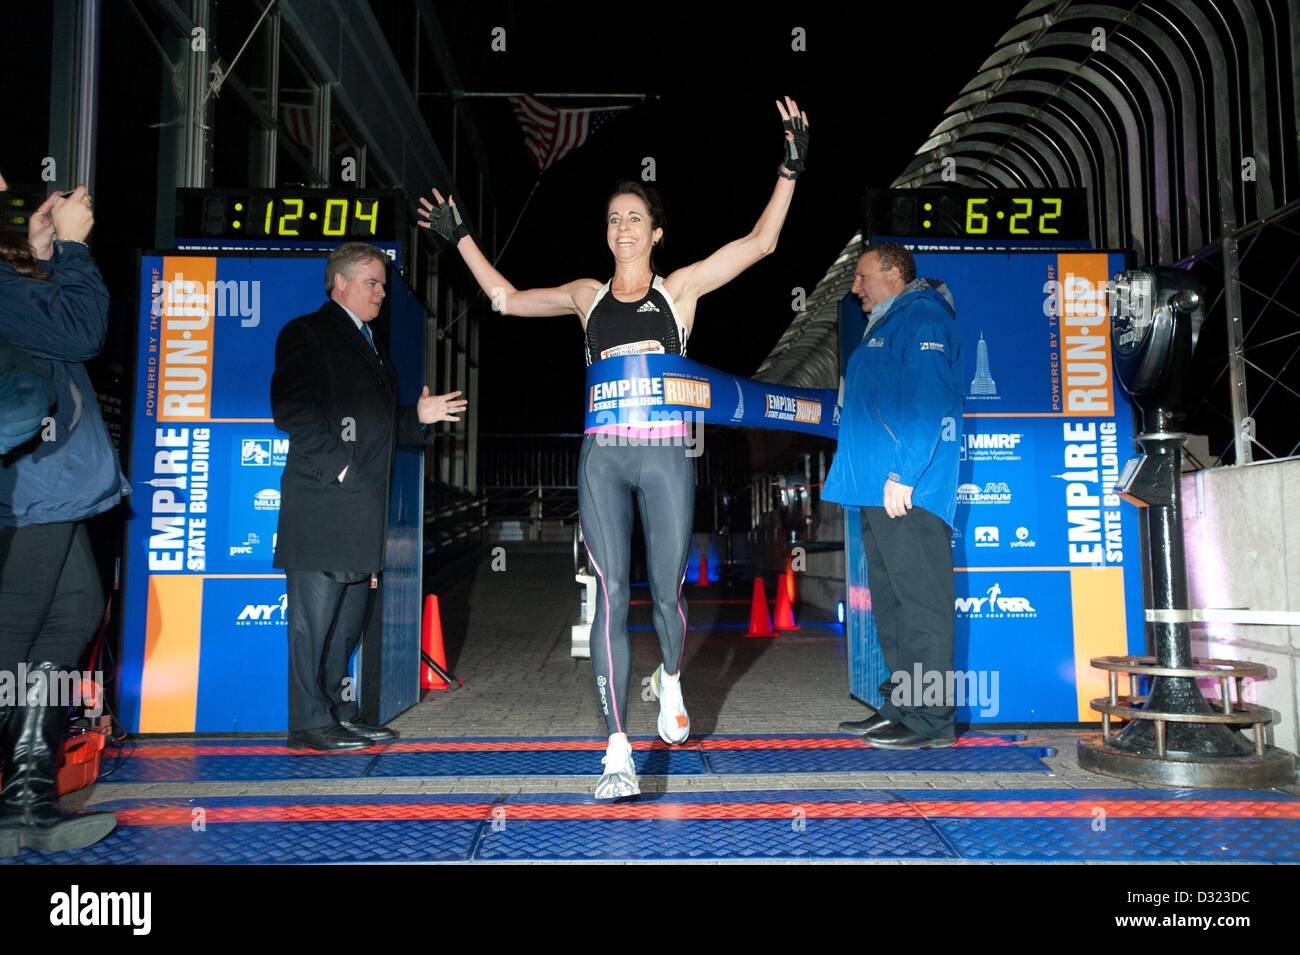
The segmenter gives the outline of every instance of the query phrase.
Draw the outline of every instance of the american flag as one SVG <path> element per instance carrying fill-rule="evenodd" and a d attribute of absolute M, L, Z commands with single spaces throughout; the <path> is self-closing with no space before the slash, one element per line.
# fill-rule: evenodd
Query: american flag
<path fill-rule="evenodd" d="M 630 107 L 625 106 L 597 108 L 559 109 L 547 105 L 532 96 L 510 97 L 511 105 L 524 131 L 526 147 L 538 165 L 539 171 L 543 171 L 583 144 L 589 136 L 606 123 L 616 113 Z"/>
<path fill-rule="evenodd" d="M 301 147 L 311 155 L 316 146 L 316 110 L 311 104 L 296 104 L 280 102 L 281 127 L 291 141 Z"/>

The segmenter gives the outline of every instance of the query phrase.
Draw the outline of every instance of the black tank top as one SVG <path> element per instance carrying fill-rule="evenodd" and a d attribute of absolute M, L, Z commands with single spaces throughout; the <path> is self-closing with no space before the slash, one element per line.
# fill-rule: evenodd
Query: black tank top
<path fill-rule="evenodd" d="M 600 290 L 589 314 L 586 329 L 586 357 L 588 365 L 604 358 L 647 353 L 657 354 L 686 355 L 686 331 L 679 319 L 661 277 L 655 275 L 646 296 L 635 302 L 622 302 L 614 297 L 608 281 Z"/>

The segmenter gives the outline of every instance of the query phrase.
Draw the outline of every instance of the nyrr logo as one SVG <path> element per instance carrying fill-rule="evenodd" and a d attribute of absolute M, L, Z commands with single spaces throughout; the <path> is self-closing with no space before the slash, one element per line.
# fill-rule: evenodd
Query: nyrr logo
<path fill-rule="evenodd" d="M 284 626 L 287 621 L 287 594 L 281 594 L 277 604 L 250 604 L 245 606 L 238 616 L 235 625 L 240 626 Z"/>
<path fill-rule="evenodd" d="M 260 511 L 280 511 L 281 496 L 279 490 L 267 488 L 257 492 L 254 496 L 254 509 Z"/>
<path fill-rule="evenodd" d="M 288 439 L 245 439 L 241 439 L 240 461 L 242 467 L 283 467 L 287 461 Z"/>
<path fill-rule="evenodd" d="M 971 483 L 959 485 L 957 491 L 957 503 L 970 505 L 981 504 L 1010 504 L 1012 499 L 1012 492 L 1007 482 L 988 482 L 982 488 L 978 485 Z"/>
<path fill-rule="evenodd" d="M 999 528 L 995 526 L 977 526 L 974 531 L 975 546 L 978 548 L 996 548 L 1000 546 L 999 533 Z"/>
<path fill-rule="evenodd" d="M 1020 433 L 966 433 L 960 451 L 960 461 L 1021 461 L 1022 457 L 1018 450 L 1024 435 Z"/>
<path fill-rule="evenodd" d="M 992 619 L 1007 618 L 1034 619 L 1038 613 L 1027 598 L 1016 596 L 1009 597 L 1003 596 L 1000 584 L 996 583 L 987 590 L 984 597 L 956 597 L 955 602 L 955 612 L 957 616 L 969 619 Z"/>

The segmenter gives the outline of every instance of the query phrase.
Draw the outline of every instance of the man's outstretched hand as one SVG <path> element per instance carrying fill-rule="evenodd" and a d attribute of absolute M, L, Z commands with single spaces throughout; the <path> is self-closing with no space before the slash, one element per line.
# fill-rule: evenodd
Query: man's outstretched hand
<path fill-rule="evenodd" d="M 423 424 L 431 424 L 443 421 L 457 422 L 461 419 L 454 416 L 464 411 L 467 406 L 467 400 L 458 398 L 463 392 L 457 391 L 441 395 L 431 395 L 427 384 L 416 404 L 418 420 Z"/>

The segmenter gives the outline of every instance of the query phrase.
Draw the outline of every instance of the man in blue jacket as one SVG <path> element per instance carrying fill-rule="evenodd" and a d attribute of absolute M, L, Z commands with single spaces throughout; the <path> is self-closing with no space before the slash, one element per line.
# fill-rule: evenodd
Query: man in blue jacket
<path fill-rule="evenodd" d="M 74 814 L 60 807 L 57 791 L 58 763 L 68 724 L 68 703 L 51 690 L 74 673 L 100 622 L 105 600 L 85 520 L 114 508 L 129 489 L 99 410 L 96 393 L 83 364 L 101 350 L 108 324 L 108 292 L 86 244 L 94 222 L 92 202 L 83 186 L 66 196 L 52 195 L 31 215 L 27 241 L 0 236 L 0 335 L 29 355 L 34 369 L 48 381 L 55 402 L 46 403 L 39 433 L 0 457 L 0 672 L 19 675 L 25 667 L 29 682 L 0 702 L 0 858 L 16 855 L 23 847 L 50 853 L 86 847 L 109 835 L 117 823 L 112 813 Z"/>
<path fill-rule="evenodd" d="M 941 282 L 916 278 L 912 254 L 896 243 L 884 243 L 868 248 L 858 259 L 853 288 L 869 315 L 866 333 L 847 364 L 842 389 L 839 445 L 823 493 L 824 499 L 859 508 L 872 606 L 883 656 L 892 676 L 881 688 L 886 702 L 866 720 L 841 724 L 842 730 L 863 736 L 871 745 L 898 750 L 952 745 L 955 709 L 950 699 L 924 699 L 924 686 L 951 687 L 954 629 L 954 593 L 951 543 L 962 432 L 962 405 L 960 340 L 952 300 Z M 918 665 L 923 685 L 915 685 Z"/>

